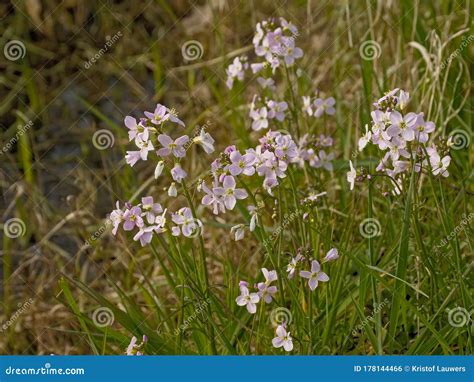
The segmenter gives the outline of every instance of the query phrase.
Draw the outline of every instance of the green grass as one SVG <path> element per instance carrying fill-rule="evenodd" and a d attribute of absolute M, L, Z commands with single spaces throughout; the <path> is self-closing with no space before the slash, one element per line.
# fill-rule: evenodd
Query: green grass
<path fill-rule="evenodd" d="M 411 92 L 410 111 L 425 112 L 425 119 L 435 121 L 437 138 L 460 128 L 472 135 L 472 97 L 469 93 L 472 68 L 472 43 L 459 51 L 463 39 L 472 35 L 468 2 L 446 0 L 432 3 L 403 1 L 391 8 L 372 2 L 292 2 L 280 7 L 272 2 L 229 2 L 224 9 L 211 9 L 211 24 L 190 33 L 185 19 L 198 12 L 189 4 L 181 7 L 161 1 L 148 6 L 152 23 L 136 9 L 121 5 L 92 6 L 86 10 L 96 17 L 87 33 L 79 30 L 75 39 L 60 43 L 73 51 L 68 55 L 55 53 L 58 42 L 48 35 L 42 40 L 30 38 L 34 25 L 25 8 L 6 15 L 7 31 L 1 43 L 17 37 L 27 45 L 26 59 L 6 63 L 0 78 L 8 107 L 0 106 L 3 145 L 14 137 L 19 125 L 33 119 L 34 127 L 21 135 L 15 147 L 1 157 L 2 223 L 13 216 L 23 219 L 28 229 L 25 235 L 14 240 L 2 234 L 2 285 L 1 324 L 14 314 L 17 304 L 32 296 L 36 302 L 0 337 L 0 353 L 5 354 L 122 354 L 133 336 L 147 335 L 146 354 L 284 354 L 270 345 L 275 332 L 269 317 L 278 306 L 290 310 L 295 354 L 473 354 L 472 321 L 457 328 L 448 321 L 449 312 L 459 307 L 473 313 L 472 220 L 458 232 L 463 216 L 472 213 L 472 146 L 451 152 L 450 178 L 439 178 L 412 173 L 404 180 L 402 196 L 392 196 L 390 179 L 378 176 L 358 184 L 351 192 L 345 179 L 349 161 L 372 172 L 382 154 L 373 146 L 357 153 L 357 141 L 369 121 L 373 102 L 391 88 L 399 87 Z M 230 91 L 225 86 L 225 68 L 239 49 L 250 46 L 254 30 L 249 20 L 259 20 L 281 15 L 301 29 L 296 43 L 306 52 L 300 64 L 303 74 L 298 77 L 293 69 L 277 74 L 278 93 L 290 104 L 291 117 L 271 127 L 300 136 L 307 132 L 332 135 L 335 143 L 334 172 L 292 166 L 271 198 L 261 187 L 261 178 L 244 178 L 239 186 L 248 189 L 252 196 L 218 219 L 201 205 L 195 182 L 209 170 L 210 163 L 229 143 L 243 149 L 256 145 L 261 134 L 251 133 L 247 105 L 258 88 L 249 76 Z M 129 149 L 123 117 L 153 108 L 158 101 L 176 109 L 191 135 L 195 127 L 211 121 L 210 133 L 216 140 L 216 152 L 208 156 L 192 146 L 182 164 L 190 176 L 177 202 L 167 198 L 167 179 L 153 180 L 154 163 L 132 168 L 123 164 L 123 154 Z M 203 235 L 191 240 L 165 233 L 143 249 L 122 231 L 114 238 L 109 229 L 87 247 L 82 244 L 104 225 L 106 213 L 114 209 L 115 200 L 138 202 L 146 194 L 175 209 L 187 204 L 205 224 Z M 339 248 L 340 260 L 322 266 L 331 279 L 310 293 L 306 281 L 298 277 L 288 281 L 285 270 L 291 256 L 304 249 L 320 260 L 331 247 Z M 235 304 L 239 281 L 262 282 L 262 267 L 278 270 L 278 292 L 272 304 L 259 304 L 255 316 Z M 302 114 L 300 97 L 318 90 L 336 98 L 336 116 L 310 120 Z M 251 221 L 245 205 L 252 199 L 263 206 L 257 228 L 240 242 L 231 240 L 230 226 Z M 125 35 L 88 71 L 77 69 L 103 45 L 104 36 L 120 31 Z M 180 47 L 187 40 L 199 40 L 205 48 L 200 61 L 184 62 Z M 109 129 L 116 139 L 113 147 L 99 152 L 92 144 L 92 134 L 99 129 Z M 380 44 L 381 56 L 371 61 L 360 58 L 359 45 L 369 39 Z M 358 226 L 367 218 L 379 220 L 382 234 L 371 238 L 362 237 Z M 299 201 L 311 191 L 327 191 L 314 208 L 304 208 Z M 99 307 L 113 313 L 113 324 L 101 326 L 92 318 Z M 53 17 L 52 23 L 65 23 L 71 31 L 75 21 Z M 287 217 L 303 208 L 308 217 Z M 439 244 L 453 232 L 457 233 L 443 247 Z M 74 7 L 76 18 L 85 17 Z M 75 219 L 62 221 L 73 212 Z M 54 12 L 68 13 L 62 6 Z M 44 80 L 57 77 L 57 84 Z"/>

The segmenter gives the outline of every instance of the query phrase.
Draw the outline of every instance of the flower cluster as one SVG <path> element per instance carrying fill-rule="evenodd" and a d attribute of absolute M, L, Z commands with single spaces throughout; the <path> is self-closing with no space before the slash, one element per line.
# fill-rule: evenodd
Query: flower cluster
<path fill-rule="evenodd" d="M 277 68 L 283 66 L 290 67 L 294 65 L 295 61 L 303 56 L 303 52 L 301 48 L 295 46 L 295 40 L 298 35 L 298 31 L 297 27 L 283 18 L 275 19 L 273 18 L 256 24 L 256 32 L 253 41 L 256 56 L 263 57 L 264 61 L 250 64 L 251 69 L 254 74 L 259 72 L 270 66 L 274 74 Z M 226 70 L 227 78 L 226 85 L 230 90 L 233 86 L 235 79 L 242 81 L 244 79 L 245 71 L 249 68 L 248 59 L 246 56 L 235 57 Z M 270 87 L 274 84 L 263 77 L 258 82 L 264 87 Z"/>
<path fill-rule="evenodd" d="M 134 142 L 139 150 L 128 151 L 125 157 L 126 161 L 130 166 L 134 166 L 139 159 L 147 161 L 149 151 L 154 151 L 157 144 L 161 146 L 156 152 L 157 156 L 161 159 L 171 156 L 177 159 L 183 158 L 190 143 L 190 139 L 187 135 L 183 135 L 175 139 L 164 133 L 164 124 L 168 121 L 175 123 L 182 127 L 186 127 L 184 123 L 176 117 L 176 112 L 158 103 L 153 113 L 145 111 L 145 116 L 138 121 L 134 118 L 130 116 L 125 117 L 124 123 L 128 130 L 129 140 Z M 214 150 L 214 139 L 202 128 L 200 134 L 193 139 L 191 143 L 196 143 L 202 146 L 206 153 L 212 153 Z M 162 165 L 160 160 L 159 166 Z"/>
<path fill-rule="evenodd" d="M 269 126 L 269 120 L 275 119 L 280 122 L 283 122 L 285 119 L 285 112 L 288 108 L 288 104 L 284 101 L 280 102 L 274 100 L 270 100 L 266 99 L 261 108 L 256 108 L 256 103 L 261 100 L 255 95 L 252 102 L 250 106 L 250 111 L 249 115 L 252 120 L 252 129 L 256 131 L 263 129 L 267 129 Z"/>
<path fill-rule="evenodd" d="M 317 288 L 319 282 L 325 282 L 329 281 L 329 276 L 325 273 L 321 271 L 321 265 L 317 260 L 313 259 L 311 262 L 311 267 L 310 271 L 305 270 L 301 270 L 299 273 L 300 277 L 308 279 L 308 284 L 311 291 Z M 288 278 L 291 279 L 293 278 L 296 272 L 298 267 L 306 258 L 299 252 L 296 257 L 292 258 L 287 267 Z M 324 259 L 323 258 L 323 263 L 334 261 L 339 258 L 338 250 L 336 248 L 332 248 L 332 249 L 328 251 Z"/>
<path fill-rule="evenodd" d="M 274 281 L 278 280 L 277 274 L 275 270 L 269 272 L 266 268 L 262 268 L 262 272 L 266 281 L 256 284 L 257 292 L 251 293 L 249 290 L 247 281 L 241 281 L 239 284 L 241 295 L 236 298 L 237 305 L 242 306 L 246 306 L 249 313 L 254 314 L 256 313 L 256 304 L 261 301 L 264 301 L 268 304 L 272 302 L 273 298 L 277 291 L 277 287 L 270 284 Z"/>
<path fill-rule="evenodd" d="M 256 55 L 265 59 L 264 63 L 258 63 L 252 64 L 252 71 L 256 73 L 268 65 L 271 67 L 273 72 L 284 63 L 287 66 L 292 66 L 296 59 L 303 57 L 303 51 L 295 45 L 295 37 L 299 35 L 297 27 L 283 18 L 275 19 L 272 18 L 256 24 L 256 32 L 253 39 L 253 43 Z"/>
<path fill-rule="evenodd" d="M 131 116 L 127 116 L 124 121 L 128 131 L 130 141 L 134 140 L 135 145 L 141 150 L 137 151 L 127 151 L 126 160 L 132 167 L 139 159 L 147 160 L 148 152 L 154 150 L 158 143 L 162 147 L 155 151 L 159 159 L 154 172 L 155 178 L 159 178 L 165 168 L 169 167 L 169 174 L 174 181 L 168 187 L 168 195 L 175 198 L 178 193 L 175 182 L 182 183 L 187 176 L 179 161 L 185 157 L 188 148 L 194 143 L 200 145 L 206 153 L 212 153 L 214 149 L 214 139 L 202 128 L 191 140 L 186 134 L 174 139 L 165 133 L 164 128 L 165 122 L 170 121 L 184 127 L 184 123 L 176 117 L 174 112 L 165 106 L 158 104 L 153 113 L 145 112 L 146 118 L 141 118 L 139 122 Z M 194 217 L 189 207 L 184 207 L 171 214 L 171 222 L 175 225 L 167 226 L 167 208 L 163 208 L 160 203 L 155 203 L 152 196 L 142 197 L 141 203 L 134 205 L 127 202 L 122 207 L 118 201 L 115 210 L 111 212 L 110 219 L 113 225 L 112 232 L 115 236 L 121 225 L 124 231 L 136 231 L 133 239 L 143 246 L 150 243 L 154 234 L 160 234 L 170 229 L 174 236 L 182 235 L 186 237 L 192 237 L 200 233 L 202 229 L 202 222 Z M 164 160 L 168 157 L 174 158 L 171 165 L 167 166 Z"/>
<path fill-rule="evenodd" d="M 278 280 L 278 278 L 276 270 L 270 271 L 262 267 L 262 272 L 266 281 L 257 283 L 255 292 L 250 292 L 248 282 L 244 281 L 239 282 L 240 295 L 236 299 L 237 306 L 245 306 L 250 314 L 255 314 L 257 310 L 257 304 L 262 301 L 268 304 L 272 302 L 278 290 L 276 286 L 271 283 Z M 311 262 L 311 271 L 301 270 L 299 273 L 300 277 L 308 279 L 308 284 L 311 291 L 317 288 L 319 282 L 326 282 L 330 280 L 327 274 L 321 271 L 321 267 L 318 261 L 314 259 Z M 275 348 L 283 347 L 287 351 L 291 351 L 293 347 L 292 339 L 289 332 L 286 329 L 286 322 L 277 326 L 276 333 L 277 337 L 272 340 L 272 343 Z M 298 266 L 305 258 L 300 252 L 296 257 L 291 260 L 287 267 L 288 277 L 293 278 Z M 335 247 L 326 253 L 323 263 L 337 260 L 339 257 L 338 251 Z"/>
<path fill-rule="evenodd" d="M 265 268 L 262 268 L 262 272 L 266 281 L 260 282 L 256 285 L 257 291 L 255 292 L 250 292 L 247 281 L 240 281 L 239 286 L 241 295 L 236 298 L 237 305 L 241 306 L 245 306 L 250 314 L 255 314 L 257 310 L 257 304 L 262 301 L 269 304 L 273 301 L 274 296 L 277 292 L 277 287 L 271 284 L 279 279 L 275 270 L 270 271 Z M 277 337 L 272 340 L 272 345 L 276 348 L 283 347 L 287 352 L 293 350 L 293 346 L 292 339 L 289 332 L 286 331 L 286 323 L 277 326 L 276 333 Z"/>
<path fill-rule="evenodd" d="M 333 146 L 333 142 L 332 138 L 321 134 L 318 136 L 306 134 L 300 139 L 298 146 L 299 158 L 300 165 L 303 166 L 303 162 L 307 162 L 311 167 L 318 168 L 323 168 L 329 171 L 333 171 L 333 166 L 332 161 L 336 155 L 332 152 L 326 153 L 326 150 Z"/>
<path fill-rule="evenodd" d="M 302 110 L 305 113 L 310 116 L 315 116 L 313 117 L 319 118 L 325 114 L 330 115 L 335 115 L 335 106 L 336 100 L 332 97 L 325 98 L 317 97 L 313 99 L 309 96 L 303 96 L 302 99 L 303 103 Z"/>
<path fill-rule="evenodd" d="M 236 177 L 242 175 L 251 176 L 255 173 L 264 178 L 263 187 L 272 195 L 272 189 L 279 184 L 278 179 L 284 178 L 289 163 L 296 161 L 298 153 L 296 145 L 290 135 L 285 135 L 279 132 L 270 131 L 260 139 L 260 144 L 254 149 L 247 149 L 243 154 L 234 146 L 227 147 L 218 159 L 213 162 L 211 166 L 213 177 L 212 188 L 208 187 L 204 181 L 198 185 L 198 190 L 204 191 L 206 195 L 202 199 L 202 204 L 212 206 L 214 214 L 231 210 L 235 207 L 237 199 L 244 199 L 248 197 L 247 190 L 236 187 Z"/>
<path fill-rule="evenodd" d="M 452 158 L 447 154 L 447 148 L 441 148 L 430 142 L 430 135 L 435 129 L 434 123 L 424 119 L 424 113 L 418 113 L 410 112 L 405 114 L 405 109 L 409 100 L 409 93 L 397 88 L 389 92 L 377 101 L 374 105 L 376 109 L 371 112 L 371 126 L 365 126 L 366 132 L 359 140 L 358 145 L 361 152 L 369 142 L 377 146 L 381 150 L 386 152 L 375 170 L 390 176 L 396 183 L 395 193 L 399 194 L 401 187 L 400 175 L 410 170 L 410 162 L 414 163 L 414 169 L 418 172 L 424 169 L 429 170 L 435 175 L 449 176 L 448 167 Z M 356 170 L 350 161 L 350 170 L 347 177 L 352 190 L 358 177 Z"/>
<path fill-rule="evenodd" d="M 248 60 L 246 56 L 241 56 L 239 57 L 235 57 L 233 62 L 229 66 L 226 70 L 227 77 L 226 86 L 230 89 L 232 89 L 235 78 L 236 79 L 243 82 L 245 71 L 249 67 Z"/>

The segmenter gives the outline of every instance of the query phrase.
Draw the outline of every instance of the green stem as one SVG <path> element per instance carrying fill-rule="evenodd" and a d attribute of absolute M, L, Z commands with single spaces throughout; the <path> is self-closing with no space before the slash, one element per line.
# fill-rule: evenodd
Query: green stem
<path fill-rule="evenodd" d="M 204 280 L 205 293 L 206 300 L 210 297 L 209 280 L 207 266 L 206 252 L 204 246 L 204 242 L 202 236 L 203 235 L 199 235 L 199 249 L 201 257 L 202 269 L 203 276 Z M 212 318 L 212 313 L 211 304 L 207 304 L 208 318 L 209 316 L 208 322 L 209 340 L 212 354 L 217 354 L 217 351 L 215 341 L 215 335 L 214 328 L 211 322 Z M 182 187 L 192 213 L 194 219 L 197 219 L 197 214 L 188 189 L 184 181 L 182 183 Z"/>

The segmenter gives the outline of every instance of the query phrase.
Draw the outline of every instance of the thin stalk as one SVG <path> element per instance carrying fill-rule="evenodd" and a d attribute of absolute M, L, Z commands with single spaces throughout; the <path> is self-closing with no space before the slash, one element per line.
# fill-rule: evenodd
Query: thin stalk
<path fill-rule="evenodd" d="M 373 303 L 375 314 L 375 328 L 377 341 L 376 348 L 377 354 L 382 355 L 383 353 L 382 345 L 381 314 L 381 309 L 379 309 L 379 298 L 376 286 L 375 278 L 372 276 L 370 276 L 373 299 Z M 369 180 L 368 195 L 368 218 L 373 220 L 373 185 L 372 180 Z M 372 267 L 376 264 L 373 239 L 372 235 L 368 235 L 369 262 Z"/>
<path fill-rule="evenodd" d="M 207 267 L 206 253 L 203 240 L 202 235 L 199 235 L 199 249 L 201 257 L 202 269 L 204 281 L 206 299 L 208 299 L 210 294 L 209 285 L 209 279 Z M 209 322 L 212 320 L 212 310 L 210 306 L 212 304 L 207 304 L 207 309 L 209 318 L 208 322 L 209 340 L 212 354 L 217 354 L 217 350 L 215 342 L 215 333 L 213 325 Z M 182 186 L 186 198 L 194 219 L 197 219 L 196 211 L 187 187 L 183 180 Z"/>

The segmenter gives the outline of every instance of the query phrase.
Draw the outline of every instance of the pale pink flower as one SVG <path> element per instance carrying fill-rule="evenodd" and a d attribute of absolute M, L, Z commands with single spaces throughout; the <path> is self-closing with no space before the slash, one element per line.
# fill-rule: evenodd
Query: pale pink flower
<path fill-rule="evenodd" d="M 167 156 L 171 154 L 178 158 L 181 158 L 185 156 L 186 152 L 185 148 L 182 146 L 189 141 L 189 138 L 186 134 L 174 140 L 167 135 L 163 134 L 158 135 L 158 140 L 164 148 L 159 149 L 157 153 L 160 156 Z"/>
<path fill-rule="evenodd" d="M 290 332 L 287 332 L 284 326 L 283 325 L 279 325 L 276 330 L 276 333 L 277 337 L 273 338 L 272 343 L 272 345 L 276 348 L 278 348 L 283 347 L 285 351 L 289 352 L 293 350 L 293 344 Z"/>
<path fill-rule="evenodd" d="M 244 189 L 240 189 L 236 188 L 236 183 L 234 177 L 230 176 L 225 176 L 223 182 L 223 187 L 215 187 L 213 190 L 216 195 L 222 196 L 225 207 L 229 210 L 232 210 L 235 206 L 237 199 L 243 199 L 247 198 L 248 194 Z"/>
<path fill-rule="evenodd" d="M 311 271 L 300 271 L 300 276 L 309 280 L 308 283 L 309 286 L 311 291 L 314 291 L 318 285 L 318 281 L 325 282 L 329 281 L 329 277 L 323 272 L 321 272 L 319 263 L 317 260 L 313 260 L 311 264 Z"/>
<path fill-rule="evenodd" d="M 329 115 L 334 115 L 335 113 L 335 109 L 334 107 L 335 103 L 335 99 L 332 97 L 330 97 L 326 99 L 319 98 L 315 99 L 314 104 L 315 110 L 314 115 L 319 118 L 320 117 L 325 113 Z"/>
<path fill-rule="evenodd" d="M 260 296 L 256 293 L 250 293 L 248 288 L 245 286 L 241 285 L 240 287 L 241 295 L 236 298 L 236 301 L 237 305 L 242 306 L 246 306 L 247 309 L 249 313 L 254 314 L 256 311 L 256 305 L 260 300 Z"/>

